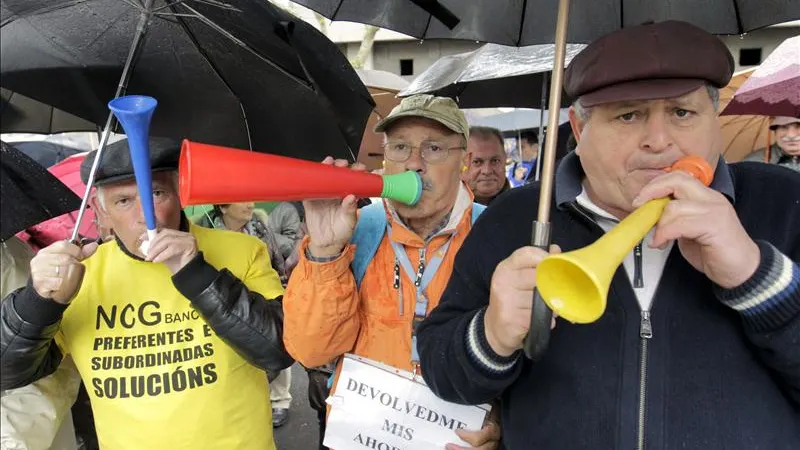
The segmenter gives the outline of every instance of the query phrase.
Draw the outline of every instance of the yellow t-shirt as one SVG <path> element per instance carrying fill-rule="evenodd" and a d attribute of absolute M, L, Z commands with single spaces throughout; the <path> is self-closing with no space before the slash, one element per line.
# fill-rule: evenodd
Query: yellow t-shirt
<path fill-rule="evenodd" d="M 100 445 L 104 450 L 275 449 L 272 433 L 268 382 L 265 372 L 247 362 L 219 338 L 200 315 L 172 284 L 171 274 L 165 265 L 139 261 L 125 254 L 115 241 L 100 246 L 97 252 L 85 262 L 87 270 L 79 293 L 65 312 L 57 340 L 64 351 L 72 356 L 90 395 Z M 194 235 L 206 261 L 217 269 L 227 268 L 251 290 L 271 299 L 283 294 L 278 276 L 271 267 L 266 246 L 258 239 L 244 234 L 192 226 L 189 231 Z"/>

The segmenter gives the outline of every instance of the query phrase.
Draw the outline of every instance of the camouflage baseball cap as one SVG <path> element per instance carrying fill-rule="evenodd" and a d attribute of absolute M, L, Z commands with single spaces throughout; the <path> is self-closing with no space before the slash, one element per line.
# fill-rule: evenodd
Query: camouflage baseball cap
<path fill-rule="evenodd" d="M 450 98 L 444 97 L 439 97 L 428 94 L 421 94 L 404 98 L 399 105 L 394 108 L 387 117 L 383 118 L 374 128 L 374 132 L 384 132 L 386 128 L 400 118 L 409 117 L 421 117 L 433 120 L 441 124 L 456 133 L 463 135 L 467 140 L 469 137 L 469 125 L 464 114 L 459 108 L 455 101 Z"/>

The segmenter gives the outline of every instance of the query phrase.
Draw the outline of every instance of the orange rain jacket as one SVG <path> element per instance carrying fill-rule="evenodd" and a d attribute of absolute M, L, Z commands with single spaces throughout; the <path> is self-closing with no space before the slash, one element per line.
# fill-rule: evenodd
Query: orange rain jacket
<path fill-rule="evenodd" d="M 451 274 L 455 257 L 471 227 L 472 194 L 466 186 L 462 185 L 447 225 L 426 243 L 399 221 L 395 213 L 385 206 L 388 219 L 392 225 L 391 236 L 385 235 L 366 271 L 358 291 L 350 265 L 353 260 L 355 245 L 348 245 L 340 257 L 333 261 L 324 263 L 310 262 L 305 255 L 309 237 L 301 241 L 300 262 L 292 274 L 283 299 L 284 316 L 284 342 L 289 353 L 305 367 L 321 366 L 334 360 L 345 353 L 352 353 L 406 370 L 412 370 L 412 324 L 416 299 L 416 290 L 413 282 L 401 268 L 402 305 L 397 290 L 393 288 L 395 257 L 389 238 L 403 244 L 412 265 L 416 268 L 421 248 L 425 247 L 427 262 L 446 242 L 454 229 L 455 236 L 439 268 L 427 288 L 429 314 L 437 305 Z"/>

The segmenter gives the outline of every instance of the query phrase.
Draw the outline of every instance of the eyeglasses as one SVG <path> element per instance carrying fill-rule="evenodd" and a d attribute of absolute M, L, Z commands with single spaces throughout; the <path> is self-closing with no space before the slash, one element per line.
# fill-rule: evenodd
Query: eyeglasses
<path fill-rule="evenodd" d="M 445 143 L 434 141 L 424 141 L 418 146 L 414 146 L 406 142 L 400 141 L 389 141 L 383 144 L 384 156 L 387 160 L 394 162 L 404 162 L 409 159 L 413 150 L 419 148 L 422 159 L 429 163 L 438 163 L 444 161 L 452 150 L 464 150 L 466 146 L 448 147 Z"/>

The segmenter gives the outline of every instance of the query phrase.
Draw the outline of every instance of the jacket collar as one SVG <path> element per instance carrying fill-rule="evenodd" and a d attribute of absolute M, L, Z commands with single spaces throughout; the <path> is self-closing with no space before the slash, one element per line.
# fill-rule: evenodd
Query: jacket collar
<path fill-rule="evenodd" d="M 507 191 L 511 189 L 510 180 L 507 178 L 504 179 L 504 184 L 500 191 L 494 195 L 490 197 L 483 198 L 476 196 L 473 191 L 474 201 L 487 206 L 493 201 L 501 195 Z"/>
<path fill-rule="evenodd" d="M 770 162 L 779 162 L 783 158 L 790 155 L 785 154 L 778 144 L 776 143 L 771 146 L 770 151 Z"/>
<path fill-rule="evenodd" d="M 574 202 L 583 189 L 582 184 L 584 173 L 578 155 L 573 151 L 568 154 L 562 159 L 556 172 L 554 189 L 556 206 L 563 209 L 567 204 Z M 724 161 L 722 157 L 720 157 L 714 172 L 714 177 L 710 187 L 715 190 L 723 194 L 733 203 L 735 202 L 735 196 L 733 180 L 728 166 Z"/>

